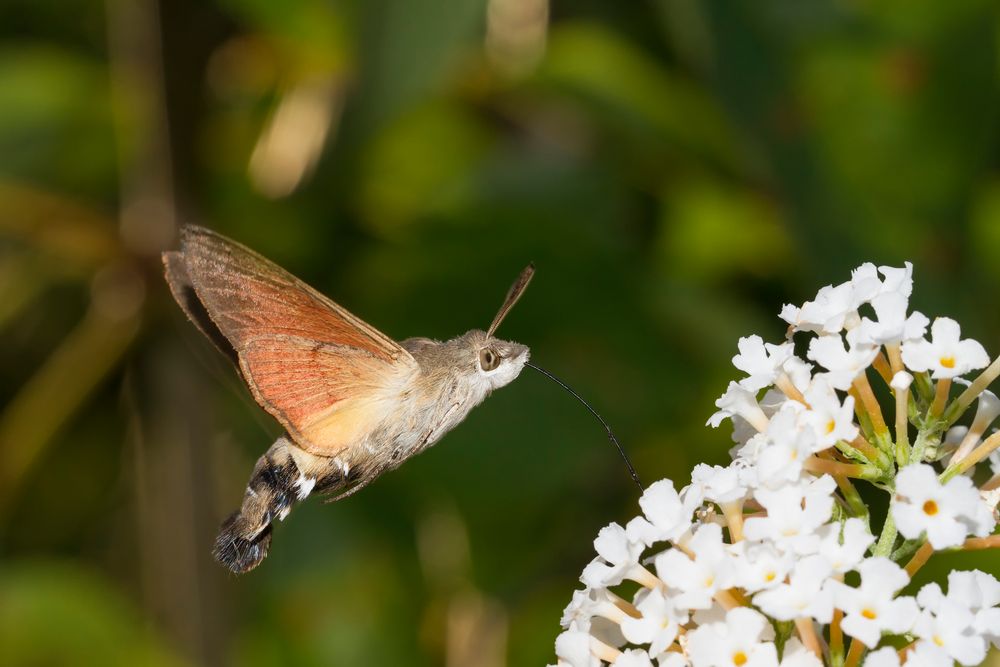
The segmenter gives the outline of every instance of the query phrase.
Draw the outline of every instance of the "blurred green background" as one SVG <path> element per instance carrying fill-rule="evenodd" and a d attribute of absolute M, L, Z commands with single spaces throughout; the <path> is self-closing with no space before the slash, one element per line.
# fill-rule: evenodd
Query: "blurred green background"
<path fill-rule="evenodd" d="M 238 503 L 253 463 L 279 430 L 171 301 L 161 276 L 158 252 L 174 244 L 181 220 L 212 226 L 266 254 L 393 337 L 448 337 L 488 324 L 513 276 L 531 259 L 539 269 L 534 283 L 499 333 L 532 346 L 534 359 L 570 382 L 612 422 L 646 482 L 665 476 L 685 481 L 694 462 L 724 460 L 730 436 L 702 427 L 730 376 L 737 337 L 755 332 L 779 340 L 781 302 L 800 302 L 864 261 L 915 264 L 917 309 L 955 317 L 994 354 L 1000 351 L 1000 142 L 998 138 L 998 5 L 984 0 L 550 2 L 546 0 L 48 0 L 1 0 L 0 19 L 0 665 L 538 665 L 550 660 L 558 623 L 600 526 L 635 515 L 637 493 L 599 426 L 568 396 L 530 371 L 489 400 L 437 446 L 343 503 L 302 505 L 277 529 L 271 557 L 254 573 L 236 579 L 210 560 L 216 525 Z M 924 580 L 955 566 L 999 569 L 994 554 L 965 555 L 935 560 Z"/>

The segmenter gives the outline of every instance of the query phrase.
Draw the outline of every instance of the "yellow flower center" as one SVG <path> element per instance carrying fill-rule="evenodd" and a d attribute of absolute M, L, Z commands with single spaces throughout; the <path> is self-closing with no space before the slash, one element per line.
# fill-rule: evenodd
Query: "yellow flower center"
<path fill-rule="evenodd" d="M 939 362 L 942 367 L 951 369 L 955 367 L 955 358 L 952 356 L 947 356 L 939 358 Z"/>
<path fill-rule="evenodd" d="M 939 510 L 937 503 L 933 500 L 927 500 L 923 505 L 922 510 L 929 516 L 933 516 L 937 514 Z"/>
<path fill-rule="evenodd" d="M 768 582 L 772 582 L 776 577 L 776 573 L 772 571 L 771 572 L 767 572 L 765 576 L 765 581 Z"/>
<path fill-rule="evenodd" d="M 877 618 L 877 615 L 875 611 L 869 608 L 862 609 L 861 615 L 866 619 L 873 620 Z"/>
<path fill-rule="evenodd" d="M 826 433 L 829 434 L 833 432 L 835 428 L 836 424 L 835 420 L 831 419 L 832 420 L 829 420 L 826 426 Z"/>
<path fill-rule="evenodd" d="M 944 647 L 944 642 L 942 638 L 938 635 L 934 635 L 932 639 L 935 644 L 940 647 Z"/>
<path fill-rule="evenodd" d="M 704 580 L 704 586 L 707 588 L 711 587 L 714 583 L 714 577 L 710 576 Z"/>
<path fill-rule="evenodd" d="M 733 654 L 732 658 L 732 662 L 736 667 L 740 667 L 746 663 L 748 659 L 746 655 L 743 651 L 738 651 Z"/>

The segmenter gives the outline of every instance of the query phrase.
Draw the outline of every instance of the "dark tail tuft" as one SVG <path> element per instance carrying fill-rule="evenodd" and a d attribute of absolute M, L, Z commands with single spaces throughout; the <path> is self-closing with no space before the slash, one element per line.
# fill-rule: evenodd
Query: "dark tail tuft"
<path fill-rule="evenodd" d="M 259 565 L 267 555 L 272 536 L 272 528 L 269 522 L 262 528 L 251 526 L 237 510 L 222 524 L 212 555 L 222 564 L 236 574 L 244 574 Z"/>

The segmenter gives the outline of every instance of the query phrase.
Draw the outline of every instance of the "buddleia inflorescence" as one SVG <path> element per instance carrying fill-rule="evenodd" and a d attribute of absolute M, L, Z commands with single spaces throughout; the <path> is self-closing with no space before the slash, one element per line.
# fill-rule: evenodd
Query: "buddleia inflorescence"
<path fill-rule="evenodd" d="M 716 428 L 728 419 L 733 425 L 732 461 L 727 467 L 696 465 L 689 485 L 678 491 L 669 479 L 649 485 L 639 502 L 642 513 L 622 527 L 616 522 L 602 529 L 594 542 L 598 555 L 581 573 L 585 589 L 576 592 L 565 611 L 555 649 L 559 665 L 586 666 L 757 667 L 973 665 L 983 662 L 990 644 L 1000 645 L 1000 581 L 981 571 L 951 571 L 944 587 L 935 582 L 913 591 L 909 581 L 935 551 L 999 547 L 1000 535 L 994 535 L 1000 491 L 1000 433 L 986 434 L 1000 410 L 1000 400 L 986 388 L 1000 373 L 1000 357 L 991 364 L 982 344 L 962 337 L 957 321 L 908 312 L 913 266 L 903 268 L 861 266 L 841 285 L 825 287 L 802 307 L 786 305 L 779 316 L 789 325 L 786 342 L 771 345 L 755 335 L 740 340 L 733 364 L 746 376 L 729 384 L 708 424 Z M 857 489 L 865 483 L 890 495 L 888 515 L 877 525 Z M 977 407 L 967 426 L 955 425 L 976 401 Z M 873 383 L 886 398 L 880 405 Z"/>

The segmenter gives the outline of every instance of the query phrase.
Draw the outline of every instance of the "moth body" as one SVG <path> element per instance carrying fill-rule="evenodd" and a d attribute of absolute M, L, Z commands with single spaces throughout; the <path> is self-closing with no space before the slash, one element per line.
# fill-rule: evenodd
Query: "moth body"
<path fill-rule="evenodd" d="M 268 553 L 274 519 L 284 520 L 294 504 L 315 493 L 344 498 L 438 441 L 492 392 L 516 379 L 530 356 L 527 346 L 497 339 L 491 335 L 526 287 L 534 270 L 529 266 L 516 281 L 488 331 L 473 330 L 446 342 L 416 337 L 397 343 L 250 249 L 203 228 L 188 226 L 182 228 L 180 251 L 163 253 L 167 280 L 175 299 L 194 324 L 234 361 L 257 402 L 284 426 L 286 431 L 256 462 L 240 508 L 222 524 L 213 554 L 233 572 L 243 573 L 257 566 Z"/>

